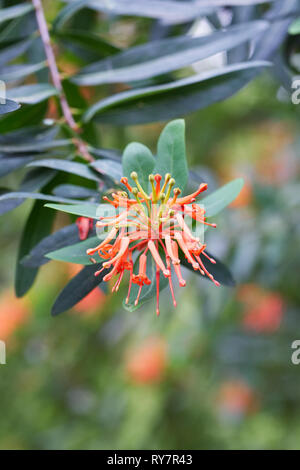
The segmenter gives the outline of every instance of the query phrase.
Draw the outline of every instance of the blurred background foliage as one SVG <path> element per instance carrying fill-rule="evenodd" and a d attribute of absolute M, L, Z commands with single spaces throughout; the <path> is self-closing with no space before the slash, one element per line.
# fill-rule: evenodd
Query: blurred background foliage
<path fill-rule="evenodd" d="M 236 449 L 269 448 L 300 449 L 300 368 L 291 362 L 291 343 L 299 337 L 300 302 L 299 283 L 300 242 L 299 205 L 299 109 L 289 102 L 277 100 L 278 84 L 266 73 L 232 98 L 186 118 L 188 163 L 214 189 L 234 177 L 244 177 L 246 184 L 240 196 L 217 220 L 218 228 L 207 232 L 208 247 L 230 267 L 237 281 L 236 289 L 219 288 L 186 272 L 188 279 L 187 287 L 177 292 L 178 306 L 174 309 L 167 294 L 162 293 L 161 317 L 156 318 L 152 301 L 133 313 L 125 312 L 121 306 L 122 293 L 114 296 L 97 288 L 71 311 L 56 318 L 50 316 L 51 303 L 62 287 L 74 274 L 74 265 L 56 262 L 48 263 L 41 271 L 36 285 L 25 299 L 15 299 L 12 287 L 15 255 L 21 227 L 32 205 L 28 202 L 0 220 L 1 248 L 0 338 L 7 342 L 7 365 L 0 365 L 0 449 Z M 100 132 L 101 146 L 121 149 L 132 140 L 142 141 L 153 150 L 162 124 L 118 128 L 107 126 Z M 107 34 L 114 37 L 114 44 L 127 45 L 142 42 L 145 29 L 143 20 L 119 20 Z M 60 55 L 60 67 L 67 72 L 76 67 L 72 53 Z M 48 2 L 47 14 L 50 21 L 57 11 L 57 2 Z M 56 225 L 62 226 L 67 220 L 60 214 Z"/>

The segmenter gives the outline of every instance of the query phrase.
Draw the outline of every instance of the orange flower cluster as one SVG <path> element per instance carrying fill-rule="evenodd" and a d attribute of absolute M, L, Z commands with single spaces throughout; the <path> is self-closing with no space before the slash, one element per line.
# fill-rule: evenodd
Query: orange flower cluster
<path fill-rule="evenodd" d="M 218 287 L 219 284 L 207 270 L 200 256 L 203 255 L 209 259 L 212 264 L 216 262 L 205 253 L 206 244 L 201 243 L 199 238 L 195 237 L 185 221 L 185 215 L 199 223 L 215 227 L 215 224 L 210 224 L 205 221 L 205 210 L 195 203 L 197 196 L 207 189 L 207 184 L 200 184 L 198 190 L 187 196 L 180 198 L 181 190 L 174 187 L 175 181 L 170 174 L 166 174 L 163 183 L 161 175 L 148 175 L 152 190 L 149 195 L 140 184 L 137 173 L 133 172 L 131 176 L 137 187 L 131 187 L 126 177 L 121 178 L 121 183 L 125 185 L 128 193 L 120 191 L 112 194 L 113 199 L 103 198 L 119 211 L 115 216 L 101 217 L 95 226 L 109 229 L 107 236 L 97 247 L 86 250 L 89 257 L 97 253 L 104 260 L 101 270 L 95 274 L 99 274 L 105 269 L 113 268 L 104 276 L 103 281 L 110 281 L 114 275 L 119 277 L 112 289 L 114 292 L 118 290 L 125 271 L 128 270 L 130 274 L 129 288 L 126 303 L 129 301 L 132 285 L 136 283 L 139 287 L 134 305 L 138 305 L 143 286 L 152 283 L 147 274 L 147 260 L 151 255 L 156 265 L 157 316 L 159 313 L 159 287 L 161 274 L 168 279 L 174 306 L 176 305 L 171 275 L 171 266 L 172 264 L 180 286 L 187 285 L 181 274 L 179 252 L 183 253 L 186 259 L 192 266 L 194 270 L 199 270 L 201 274 L 208 276 Z M 139 270 L 137 275 L 133 273 L 133 255 L 136 251 L 141 252 L 139 259 Z"/>

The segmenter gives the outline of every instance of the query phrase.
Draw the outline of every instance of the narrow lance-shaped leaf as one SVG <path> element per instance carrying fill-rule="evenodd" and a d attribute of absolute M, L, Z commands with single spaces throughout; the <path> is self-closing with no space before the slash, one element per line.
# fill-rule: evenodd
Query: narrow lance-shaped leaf
<path fill-rule="evenodd" d="M 49 259 L 59 261 L 72 263 L 76 264 L 87 265 L 93 264 L 90 257 L 86 254 L 86 250 L 94 247 L 98 245 L 103 237 L 107 236 L 107 233 L 104 233 L 102 237 L 94 236 L 83 241 L 52 251 L 46 253 L 45 256 Z"/>
<path fill-rule="evenodd" d="M 5 82 L 9 82 L 24 78 L 45 68 L 46 64 L 45 62 L 41 62 L 36 64 L 20 64 L 8 65 L 1 68 L 0 73 L 0 80 Z"/>
<path fill-rule="evenodd" d="M 72 78 L 75 83 L 83 85 L 94 85 L 107 83 L 128 82 L 142 80 L 173 71 L 186 66 L 215 54 L 232 48 L 256 36 L 267 29 L 269 23 L 262 21 L 248 23 L 244 25 L 237 25 L 227 29 L 226 31 L 220 31 L 207 36 L 195 38 L 187 36 L 176 37 L 171 39 L 166 39 L 159 41 L 153 41 L 149 44 L 138 46 L 83 68 L 78 75 Z"/>
<path fill-rule="evenodd" d="M 44 159 L 44 160 L 33 162 L 29 164 L 29 167 L 45 167 L 73 174 L 80 176 L 84 178 L 98 182 L 101 178 L 94 172 L 85 164 L 63 160 L 55 159 Z M 1 150 L 1 145 L 0 148 Z"/>
<path fill-rule="evenodd" d="M 35 104 L 45 100 L 52 96 L 57 95 L 57 90 L 52 86 L 48 84 L 35 84 L 33 85 L 26 85 L 15 88 L 7 91 L 7 97 L 12 99 L 19 103 L 30 104 Z"/>
<path fill-rule="evenodd" d="M 121 162 L 116 162 L 114 159 L 113 161 L 105 158 L 103 159 L 99 159 L 89 165 L 101 174 L 107 175 L 109 177 L 119 183 L 121 178 L 123 174 L 122 170 L 122 166 Z"/>
<path fill-rule="evenodd" d="M 72 204 L 68 205 L 60 204 L 46 204 L 46 207 L 56 210 L 79 216 L 81 216 L 95 219 L 99 219 L 101 213 L 103 212 L 103 215 L 109 215 L 114 209 L 113 207 L 107 204 L 95 204 L 89 203 L 91 204 Z"/>
<path fill-rule="evenodd" d="M 37 268 L 28 268 L 22 265 L 20 261 L 24 256 L 28 254 L 35 245 L 50 232 L 54 216 L 54 213 L 52 213 L 43 207 L 43 202 L 39 201 L 36 201 L 32 209 L 24 229 L 19 248 L 17 260 L 15 280 L 15 289 L 17 297 L 22 297 L 31 287 L 36 277 L 38 270 Z"/>
<path fill-rule="evenodd" d="M 211 263 L 204 255 L 200 255 L 202 261 L 205 267 L 208 271 L 214 278 L 217 281 L 222 285 L 232 287 L 235 285 L 235 281 L 231 273 L 227 267 L 220 261 L 215 257 L 205 250 L 207 255 L 215 260 L 216 262 L 215 264 Z M 207 280 L 211 280 L 205 275 L 202 275 L 199 270 L 194 271 L 190 263 L 185 259 L 184 255 L 179 256 L 181 260 L 181 264 L 190 270 Z"/>
<path fill-rule="evenodd" d="M 45 264 L 51 260 L 51 256 L 48 257 L 44 256 L 49 253 L 54 252 L 66 247 L 73 245 L 80 244 L 79 237 L 79 233 L 78 228 L 76 224 L 71 224 L 42 239 L 30 252 L 25 258 L 21 261 L 24 266 L 31 267 L 37 267 Z M 94 238 L 90 238 L 90 247 L 96 241 L 94 236 Z M 86 254 L 83 247 L 80 252 L 81 255 L 86 257 Z M 95 235 L 95 229 L 89 235 L 91 237 Z M 74 252 L 72 249 L 72 253 L 76 252 L 77 248 L 75 247 Z M 82 264 L 86 264 L 85 262 Z"/>
<path fill-rule="evenodd" d="M 0 52 L 0 67 L 1 67 L 10 61 L 16 58 L 28 50 L 28 48 L 32 45 L 33 41 L 33 37 L 29 39 L 24 41 L 25 40 L 17 41 L 8 41 L 7 45 L 6 46 L 4 40 L 0 46 L 1 47 Z"/>
<path fill-rule="evenodd" d="M 23 3 L 18 5 L 6 8 L 0 8 L 0 23 L 22 16 L 26 14 L 31 11 L 32 11 L 33 7 L 30 3 Z"/>
<path fill-rule="evenodd" d="M 35 159 L 32 157 L 21 156 L 19 157 L 11 156 L 6 158 L 0 155 L 0 177 L 2 177 L 24 166 Z"/>
<path fill-rule="evenodd" d="M 207 196 L 200 201 L 201 205 L 203 205 L 206 211 L 206 217 L 210 217 L 215 215 L 222 211 L 223 209 L 236 199 L 242 189 L 244 184 L 244 181 L 241 177 L 230 182 L 219 189 L 215 191 L 211 194 Z"/>
<path fill-rule="evenodd" d="M 19 191 L 10 191 L 1 195 L 0 196 L 0 202 L 7 200 L 14 199 L 12 200 L 19 199 L 30 199 L 55 202 L 68 203 L 73 204 L 76 202 L 80 203 L 81 201 L 80 200 L 63 198 L 61 197 L 40 193 L 31 192 Z"/>
<path fill-rule="evenodd" d="M 230 65 L 216 71 L 201 74 L 167 84 L 126 91 L 100 101 L 87 110 L 84 116 L 86 122 L 93 119 L 99 122 L 121 125 L 131 125 L 170 119 L 201 109 L 232 96 L 249 82 L 265 67 L 271 65 L 266 62 L 253 62 Z"/>
<path fill-rule="evenodd" d="M 91 8 L 97 11 L 101 11 L 109 14 L 146 17 L 159 19 L 171 24 L 184 23 L 203 14 L 208 14 L 214 10 L 209 5 L 201 6 L 202 3 L 166 0 L 163 1 L 159 0 L 132 0 L 129 3 L 128 0 L 109 1 L 89 0 L 78 0 L 70 3 L 60 12 L 55 21 L 54 26 L 55 29 L 60 29 L 76 12 L 85 7 Z"/>
<path fill-rule="evenodd" d="M 99 276 L 94 276 L 95 272 L 101 268 L 101 265 L 97 265 L 89 266 L 84 267 L 65 287 L 61 292 L 57 298 L 52 308 L 51 312 L 53 316 L 59 315 L 61 313 L 72 308 L 81 300 L 85 297 L 95 288 L 102 282 L 103 278 L 106 274 L 108 270 L 104 270 Z"/>

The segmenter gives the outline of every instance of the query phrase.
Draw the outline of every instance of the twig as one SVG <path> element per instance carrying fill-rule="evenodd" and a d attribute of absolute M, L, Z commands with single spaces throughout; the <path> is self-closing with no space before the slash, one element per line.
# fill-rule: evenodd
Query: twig
<path fill-rule="evenodd" d="M 66 122 L 71 129 L 78 134 L 79 132 L 79 128 L 74 119 L 72 114 L 64 92 L 54 53 L 52 47 L 48 29 L 41 0 L 31 0 L 35 9 L 36 17 L 41 38 L 43 43 L 48 64 L 53 84 L 58 91 L 62 111 Z M 88 161 L 93 161 L 94 159 L 88 151 L 86 143 L 78 136 L 75 140 L 75 144 L 80 154 Z"/>

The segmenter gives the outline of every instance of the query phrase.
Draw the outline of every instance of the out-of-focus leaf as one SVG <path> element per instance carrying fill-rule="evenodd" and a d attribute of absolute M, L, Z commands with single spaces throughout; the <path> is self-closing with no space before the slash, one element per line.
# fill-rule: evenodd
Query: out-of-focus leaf
<path fill-rule="evenodd" d="M 236 199 L 242 189 L 244 184 L 244 181 L 241 177 L 230 182 L 206 197 L 201 200 L 200 202 L 204 207 L 206 211 L 206 217 L 210 217 L 215 215 L 222 211 L 223 209 Z"/>
<path fill-rule="evenodd" d="M 99 193 L 98 191 L 87 188 L 81 186 L 70 184 L 61 184 L 63 185 L 59 185 L 53 190 L 53 194 L 57 196 L 71 198 L 83 199 L 93 197 L 99 197 Z"/>
<path fill-rule="evenodd" d="M 105 204 L 94 204 L 90 203 L 88 204 L 75 204 L 71 205 L 55 204 L 46 204 L 46 207 L 56 210 L 79 216 L 87 217 L 95 219 L 99 219 L 99 215 L 102 209 L 105 214 L 111 213 L 114 209 L 111 205 Z"/>
<path fill-rule="evenodd" d="M 0 73 L 0 80 L 7 82 L 14 81 L 28 76 L 46 67 L 46 62 L 41 62 L 36 64 L 20 64 L 8 65 L 1 68 Z"/>
<path fill-rule="evenodd" d="M 74 199 L 69 199 L 40 193 L 16 191 L 10 191 L 10 192 L 0 195 L 0 202 L 5 201 L 11 199 L 33 199 L 45 201 L 49 201 L 74 204 L 76 202 L 80 203 L 82 201 L 77 201 Z"/>
<path fill-rule="evenodd" d="M 137 173 L 140 183 L 144 189 L 148 188 L 149 181 L 148 177 L 152 172 L 154 168 L 155 164 L 155 159 L 152 154 L 150 150 L 145 146 L 139 143 L 135 142 L 131 143 L 125 148 L 122 160 L 123 170 L 123 175 L 126 176 L 133 185 L 136 186 L 136 183 L 132 180 L 130 175 L 133 171 Z"/>
<path fill-rule="evenodd" d="M 88 0 L 76 0 L 71 2 L 61 10 L 55 19 L 53 23 L 53 28 L 54 30 L 58 30 L 63 27 L 64 24 L 76 13 L 81 9 L 86 7 L 88 2 L 86 1 Z"/>
<path fill-rule="evenodd" d="M 30 162 L 34 159 L 33 157 L 19 156 L 18 157 L 12 156 L 8 157 L 4 157 L 0 155 L 0 177 L 2 177 L 24 166 Z"/>
<path fill-rule="evenodd" d="M 257 17 L 258 9 L 257 5 L 253 4 L 246 6 L 236 6 L 232 8 L 232 25 L 237 25 L 241 28 L 247 29 L 250 21 L 253 21 Z M 227 51 L 227 64 L 237 63 L 249 60 L 251 49 L 251 42 L 247 41 L 238 46 L 231 49 Z M 261 34 L 262 31 L 258 31 L 257 34 Z"/>
<path fill-rule="evenodd" d="M 69 246 L 65 246 L 62 248 L 52 251 L 46 253 L 45 256 L 50 259 L 60 261 L 67 262 L 84 265 L 88 265 L 93 264 L 86 252 L 87 249 L 92 248 L 100 244 L 101 238 L 97 237 L 92 237 L 78 243 Z"/>
<path fill-rule="evenodd" d="M 31 39 L 11 42 L 10 40 L 5 48 L 5 44 L 1 43 L 0 54 L 0 68 L 8 62 L 16 58 L 28 50 L 28 48 L 32 45 L 33 41 L 32 37 Z"/>
<path fill-rule="evenodd" d="M 4 103 L 1 103 L 1 97 L 0 99 L 0 115 L 6 114 L 17 110 L 20 106 L 19 104 L 11 100 L 7 99 L 6 98 Z"/>
<path fill-rule="evenodd" d="M 62 40 L 64 45 L 69 43 L 76 46 L 80 47 L 84 51 L 88 52 L 92 55 L 98 57 L 98 58 L 105 57 L 118 53 L 120 49 L 106 41 L 97 35 L 86 31 L 68 30 L 64 30 L 62 31 L 56 31 L 55 34 L 57 38 Z"/>
<path fill-rule="evenodd" d="M 19 190 L 27 193 L 32 191 L 36 191 L 48 184 L 55 175 L 56 172 L 48 169 L 39 168 L 29 171 L 25 176 L 20 186 Z M 22 204 L 27 198 L 18 198 L 11 199 L 5 199 L 0 201 L 0 216 L 14 209 Z M 0 195 L 9 193 L 10 189 L 3 189 L 0 193 Z"/>
<path fill-rule="evenodd" d="M 81 163 L 68 161 L 64 160 L 54 159 L 46 159 L 39 161 L 33 162 L 28 165 L 31 167 L 33 166 L 38 167 L 46 167 L 80 176 L 87 179 L 99 182 L 99 176 L 95 173 L 86 165 Z M 1 150 L 1 145 L 0 148 Z"/>
<path fill-rule="evenodd" d="M 3 133 L 23 128 L 28 126 L 28 124 L 32 125 L 39 124 L 45 115 L 47 108 L 47 102 L 42 102 L 35 105 L 25 105 L 20 108 L 16 113 L 12 114 L 8 114 L 7 116 L 3 116 L 0 120 L 0 135 L 4 134 Z"/>
<path fill-rule="evenodd" d="M 109 160 L 113 160 L 119 162 L 121 162 L 122 153 L 119 151 L 114 149 L 100 148 L 96 148 L 89 146 L 89 150 L 94 156 L 100 158 L 98 157 L 104 158 Z"/>
<path fill-rule="evenodd" d="M 55 29 L 60 29 L 66 22 L 73 15 L 82 8 L 86 7 L 109 14 L 146 17 L 160 19 L 172 24 L 180 23 L 184 23 L 201 15 L 211 13 L 213 10 L 209 4 L 202 6 L 201 2 L 190 2 L 166 0 L 162 1 L 158 0 L 131 0 L 129 3 L 128 0 L 109 1 L 89 0 L 78 0 L 70 3 L 60 12 L 55 21 L 54 26 Z"/>
<path fill-rule="evenodd" d="M 183 192 L 186 185 L 188 177 L 188 171 L 185 148 L 185 121 L 181 119 L 170 122 L 166 125 L 161 134 L 158 141 L 157 158 L 156 164 L 154 169 L 154 173 L 158 173 L 164 177 L 165 173 L 170 173 L 176 182 L 176 186 L 180 188 Z"/>
<path fill-rule="evenodd" d="M 73 143 L 69 140 L 65 139 L 64 140 L 42 141 L 38 141 L 30 143 L 20 144 L 9 144 L 11 145 L 0 144 L 0 152 L 10 153 L 13 154 L 17 153 L 36 152 L 45 151 L 54 148 L 60 147 L 64 147 Z M 47 166 L 47 164 L 43 165 L 42 164 L 44 162 L 36 162 L 37 164 L 33 164 L 33 166 Z M 47 162 L 51 160 L 43 160 Z M 41 163 L 41 165 L 38 165 L 38 163 Z M 55 159 L 51 159 L 55 161 Z M 65 162 L 68 163 L 70 162 Z"/>
<path fill-rule="evenodd" d="M 259 21 L 248 23 L 244 25 L 237 25 L 227 29 L 226 31 L 217 32 L 207 36 L 195 38 L 187 36 L 178 37 L 157 41 L 152 41 L 151 43 L 133 48 L 109 58 L 83 68 L 78 75 L 71 79 L 76 83 L 82 85 L 94 85 L 107 83 L 126 82 L 130 82 L 138 80 L 142 80 L 169 72 L 186 66 L 215 54 L 232 48 L 252 38 L 256 38 L 256 35 L 266 30 L 268 26 L 268 22 Z"/>
<path fill-rule="evenodd" d="M 85 297 L 95 288 L 102 282 L 103 278 L 107 273 L 109 271 L 105 270 L 98 276 L 94 276 L 95 272 L 101 268 L 101 265 L 85 266 L 65 287 L 61 292 L 57 298 L 52 308 L 51 312 L 53 316 L 59 315 L 61 313 L 72 308 L 81 300 Z"/>
<path fill-rule="evenodd" d="M 208 272 L 222 285 L 226 286 L 231 287 L 235 286 L 235 282 L 233 277 L 228 268 L 221 262 L 215 257 L 209 253 L 205 250 L 208 256 L 212 258 L 216 261 L 216 264 L 211 263 L 205 256 L 201 255 L 200 256 L 203 263 Z M 181 264 L 198 275 L 205 279 L 210 280 L 205 274 L 203 277 L 199 270 L 195 271 L 194 272 L 193 268 L 183 255 L 180 256 Z"/>
<path fill-rule="evenodd" d="M 30 104 L 35 104 L 45 100 L 52 96 L 57 95 L 58 93 L 54 86 L 44 83 L 46 84 L 40 84 L 26 85 L 11 89 L 7 91 L 7 97 L 14 100 L 19 103 Z"/>
<path fill-rule="evenodd" d="M 22 16 L 32 11 L 33 7 L 30 3 L 23 3 L 21 4 L 6 8 L 0 8 L 0 23 Z"/>
<path fill-rule="evenodd" d="M 128 125 L 139 124 L 156 121 L 161 121 L 180 116 L 203 108 L 232 96 L 249 82 L 265 67 L 271 65 L 266 62 L 253 62 L 255 61 L 228 66 L 216 71 L 205 73 L 162 85 L 149 87 L 142 89 L 126 91 L 103 100 L 93 105 L 84 115 L 85 122 L 95 118 L 98 122 L 111 123 L 118 125 Z"/>
<path fill-rule="evenodd" d="M 42 239 L 30 252 L 25 258 L 21 261 L 24 266 L 31 267 L 37 267 L 45 264 L 51 260 L 44 255 L 51 252 L 67 246 L 76 244 L 79 240 L 78 228 L 76 224 L 71 224 Z"/>
<path fill-rule="evenodd" d="M 271 21 L 270 27 L 268 29 L 257 42 L 252 56 L 252 60 L 269 60 L 273 57 L 285 38 L 292 20 L 294 11 L 299 10 L 299 0 L 286 0 L 283 2 L 276 1 L 272 7 L 266 13 L 264 18 Z"/>
<path fill-rule="evenodd" d="M 99 159 L 94 162 L 90 164 L 91 167 L 103 174 L 108 176 L 114 180 L 119 182 L 121 177 L 122 177 L 122 164 L 119 162 L 114 161 L 107 159 Z"/>
<path fill-rule="evenodd" d="M 22 265 L 20 261 L 24 256 L 28 254 L 33 247 L 38 244 L 41 239 L 48 235 L 51 229 L 54 216 L 54 214 L 52 214 L 43 207 L 43 202 L 39 201 L 36 201 L 27 220 L 22 236 L 19 248 L 17 260 L 15 280 L 15 289 L 17 297 L 22 297 L 29 290 L 33 283 L 37 274 L 38 270 L 37 268 L 28 268 Z"/>

